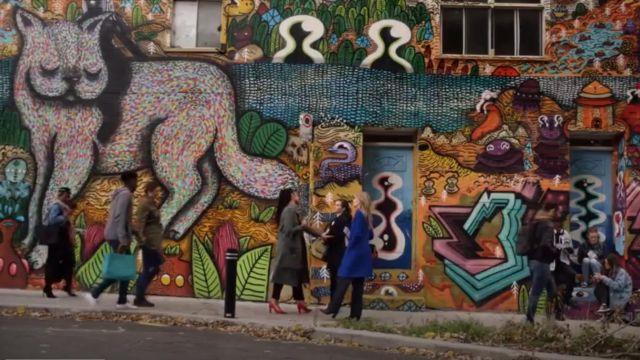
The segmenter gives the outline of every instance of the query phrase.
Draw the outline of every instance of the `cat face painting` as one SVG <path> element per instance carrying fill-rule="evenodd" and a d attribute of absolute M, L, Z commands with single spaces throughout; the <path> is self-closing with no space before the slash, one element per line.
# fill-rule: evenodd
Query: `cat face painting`
<path fill-rule="evenodd" d="M 26 78 L 28 86 L 39 96 L 49 99 L 71 103 L 83 100 L 92 100 L 97 98 L 107 86 L 108 80 L 108 73 L 106 65 L 100 55 L 100 30 L 104 20 L 112 16 L 111 12 L 77 23 L 59 21 L 46 24 L 35 15 L 23 10 L 18 10 L 16 14 L 16 22 L 23 39 L 23 47 L 21 61 L 27 70 Z"/>

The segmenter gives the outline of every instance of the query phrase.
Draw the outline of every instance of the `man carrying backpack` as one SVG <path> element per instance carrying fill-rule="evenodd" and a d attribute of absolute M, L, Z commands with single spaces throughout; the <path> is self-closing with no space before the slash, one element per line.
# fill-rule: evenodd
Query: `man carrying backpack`
<path fill-rule="evenodd" d="M 557 209 L 554 204 L 547 203 L 537 212 L 535 217 L 530 225 L 530 235 L 528 239 L 529 243 L 527 255 L 529 259 L 529 264 L 532 284 L 529 296 L 526 316 L 526 320 L 531 323 L 534 323 L 534 318 L 537 308 L 538 301 L 543 289 L 547 289 L 547 298 L 551 299 L 555 297 L 555 283 L 551 272 L 550 265 L 555 259 L 557 255 L 557 251 L 554 245 L 554 225 L 553 221 Z"/>

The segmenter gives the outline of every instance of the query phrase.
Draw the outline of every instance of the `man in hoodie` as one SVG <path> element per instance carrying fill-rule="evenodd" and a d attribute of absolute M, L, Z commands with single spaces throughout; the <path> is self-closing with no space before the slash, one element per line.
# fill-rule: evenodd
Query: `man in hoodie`
<path fill-rule="evenodd" d="M 134 172 L 126 172 L 121 175 L 121 181 L 124 183 L 124 187 L 117 189 L 113 194 L 107 222 L 105 229 L 105 239 L 109 244 L 113 250 L 119 253 L 129 253 L 132 239 L 132 227 L 131 223 L 132 215 L 132 194 L 135 190 L 137 185 L 137 174 Z M 116 307 L 118 309 L 130 309 L 137 307 L 127 302 L 127 293 L 129 285 L 129 281 L 119 281 L 119 295 Z M 96 304 L 97 300 L 101 293 L 114 283 L 117 280 L 106 279 L 90 292 L 92 293 L 85 294 L 86 300 L 93 305 Z"/>

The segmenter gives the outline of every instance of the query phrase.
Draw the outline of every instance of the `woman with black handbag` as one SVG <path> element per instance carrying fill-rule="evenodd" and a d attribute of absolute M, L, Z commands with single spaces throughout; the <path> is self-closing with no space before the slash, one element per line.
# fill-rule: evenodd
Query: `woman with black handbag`
<path fill-rule="evenodd" d="M 48 255 L 45 267 L 45 285 L 43 289 L 43 296 L 50 298 L 56 298 L 52 291 L 52 284 L 64 280 L 65 284 L 64 291 L 70 296 L 76 296 L 72 288 L 72 279 L 75 262 L 72 243 L 73 239 L 71 235 L 72 231 L 72 225 L 69 219 L 69 215 L 73 209 L 70 200 L 71 192 L 69 188 L 63 187 L 58 190 L 57 200 L 48 208 L 45 227 L 43 231 L 48 233 L 42 235 L 48 238 L 46 242 L 48 246 Z"/>

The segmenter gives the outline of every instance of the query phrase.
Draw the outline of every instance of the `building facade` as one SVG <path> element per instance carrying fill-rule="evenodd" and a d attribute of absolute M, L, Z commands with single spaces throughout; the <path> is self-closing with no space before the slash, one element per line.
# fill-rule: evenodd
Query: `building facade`
<path fill-rule="evenodd" d="M 375 211 L 374 243 L 379 255 L 365 288 L 367 308 L 417 311 L 427 308 L 518 311 L 526 307 L 530 273 L 526 258 L 515 254 L 515 240 L 527 209 L 552 201 L 568 218 L 566 225 L 576 245 L 584 240 L 588 227 L 597 226 L 608 250 L 622 255 L 637 287 L 640 276 L 640 173 L 640 36 L 640 3 L 632 0 L 358 0 L 352 1 L 280 0 L 192 1 L 174 0 L 13 0 L 0 4 L 0 222 L 0 287 L 41 287 L 46 248 L 38 245 L 32 231 L 60 186 L 71 187 L 78 206 L 74 213 L 78 286 L 87 288 L 99 281 L 102 261 L 110 250 L 102 237 L 111 194 L 119 184 L 116 174 L 135 169 L 142 178 L 136 197 L 145 183 L 156 179 L 163 184 L 161 218 L 167 229 L 163 249 L 166 261 L 149 290 L 151 294 L 220 299 L 226 286 L 225 250 L 240 249 L 236 291 L 241 300 L 266 301 L 277 235 L 274 214 L 278 190 L 288 186 L 299 186 L 312 223 L 326 227 L 334 200 L 348 199 L 363 189 L 373 195 Z M 328 273 L 322 261 L 309 255 L 311 283 L 307 297 L 326 303 L 329 290 Z"/>

